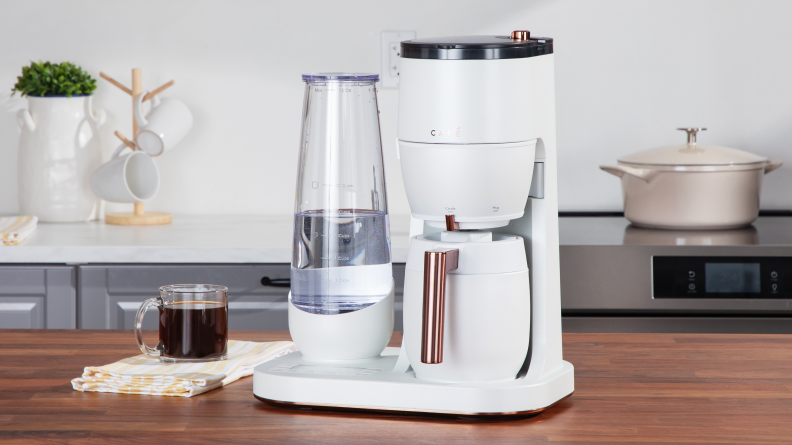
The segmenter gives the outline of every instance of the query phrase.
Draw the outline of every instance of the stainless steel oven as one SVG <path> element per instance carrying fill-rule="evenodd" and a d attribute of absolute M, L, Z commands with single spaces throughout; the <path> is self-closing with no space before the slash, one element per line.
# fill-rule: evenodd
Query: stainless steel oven
<path fill-rule="evenodd" d="M 677 231 L 644 229 L 630 225 L 623 217 L 576 217 L 560 217 L 560 255 L 563 327 L 565 332 L 655 332 L 792 333 L 792 216 L 762 216 L 752 225 L 742 229 L 713 231 Z"/>

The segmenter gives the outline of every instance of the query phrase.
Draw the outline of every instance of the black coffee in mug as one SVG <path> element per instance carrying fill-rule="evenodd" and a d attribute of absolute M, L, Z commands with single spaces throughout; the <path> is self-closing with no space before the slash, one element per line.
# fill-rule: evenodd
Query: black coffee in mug
<path fill-rule="evenodd" d="M 162 362 L 193 362 L 225 360 L 227 356 L 228 330 L 228 315 L 227 288 L 223 286 L 200 284 L 178 284 L 160 287 L 160 297 L 150 299 L 144 302 L 138 311 L 135 321 L 135 332 L 137 343 L 144 354 L 158 357 Z M 159 342 L 156 348 L 148 347 L 143 340 L 142 327 L 142 320 L 146 310 L 155 307 L 159 310 Z"/>
<path fill-rule="evenodd" d="M 225 355 L 228 336 L 227 310 L 223 302 L 183 301 L 178 301 L 166 305 L 160 309 L 159 324 L 159 332 L 162 355 L 173 358 L 213 358 Z"/>

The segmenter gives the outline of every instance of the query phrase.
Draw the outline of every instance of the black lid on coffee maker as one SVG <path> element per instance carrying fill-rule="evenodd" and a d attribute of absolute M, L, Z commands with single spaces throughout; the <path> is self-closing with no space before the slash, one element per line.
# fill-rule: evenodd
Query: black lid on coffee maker
<path fill-rule="evenodd" d="M 529 31 L 515 31 L 508 35 L 501 36 L 495 35 L 461 36 L 409 40 L 401 42 L 401 57 L 416 59 L 445 59 L 452 60 L 525 58 L 549 54 L 553 54 L 553 38 L 531 37 Z"/>

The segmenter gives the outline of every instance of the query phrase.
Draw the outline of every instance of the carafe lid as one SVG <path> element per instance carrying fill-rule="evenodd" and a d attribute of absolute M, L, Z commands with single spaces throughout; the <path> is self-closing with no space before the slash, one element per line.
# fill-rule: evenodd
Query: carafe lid
<path fill-rule="evenodd" d="M 549 54 L 553 54 L 553 38 L 530 37 L 530 31 L 515 31 L 508 35 L 485 35 L 442 37 L 410 40 L 401 42 L 401 57 L 415 59 L 442 59 L 457 60 L 480 59 L 501 59 L 524 58 Z"/>
<path fill-rule="evenodd" d="M 311 73 L 303 74 L 302 77 L 303 81 L 308 82 L 321 81 L 329 81 L 333 80 L 340 81 L 368 81 L 375 82 L 379 81 L 379 74 L 363 73 L 354 73 L 332 72 L 326 72 L 324 73 Z"/>
<path fill-rule="evenodd" d="M 704 146 L 696 144 L 696 135 L 698 131 L 706 130 L 706 128 L 677 128 L 688 133 L 688 143 L 684 145 L 660 147 L 631 154 L 617 159 L 622 163 L 633 164 L 674 166 L 678 165 L 691 166 L 701 166 L 710 165 L 714 166 L 725 165 L 736 165 L 753 164 L 766 162 L 768 158 L 738 149 L 718 146 Z"/>

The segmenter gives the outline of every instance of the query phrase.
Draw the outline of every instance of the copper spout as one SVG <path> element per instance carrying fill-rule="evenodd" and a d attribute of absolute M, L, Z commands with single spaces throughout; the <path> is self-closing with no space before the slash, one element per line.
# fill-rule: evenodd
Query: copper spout
<path fill-rule="evenodd" d="M 458 268 L 459 249 L 447 250 L 437 250 L 425 251 L 424 262 L 424 284 L 421 353 L 421 362 L 427 364 L 438 364 L 443 362 L 443 343 L 445 296 L 445 285 L 447 272 Z"/>
<path fill-rule="evenodd" d="M 447 215 L 445 216 L 446 224 L 446 231 L 452 231 L 459 230 L 459 223 L 455 222 L 455 216 L 453 215 Z"/>

